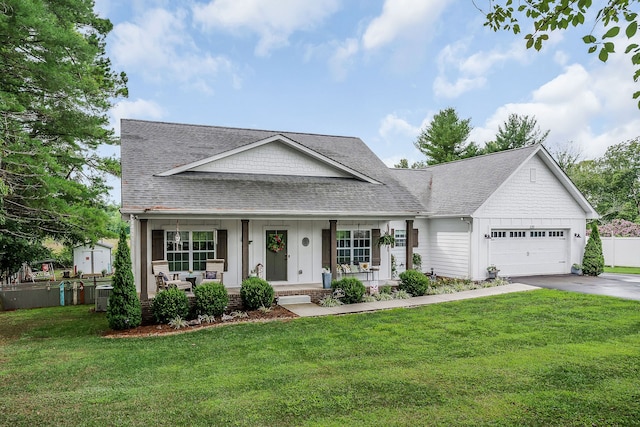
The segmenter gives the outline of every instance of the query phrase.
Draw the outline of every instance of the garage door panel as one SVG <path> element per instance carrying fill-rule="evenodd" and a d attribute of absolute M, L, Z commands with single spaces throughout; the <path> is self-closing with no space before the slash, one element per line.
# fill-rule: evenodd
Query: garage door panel
<path fill-rule="evenodd" d="M 490 262 L 498 267 L 502 276 L 509 276 L 543 274 L 556 274 L 565 273 L 567 268 L 568 248 L 567 230 L 501 230 L 492 232 L 492 236 L 490 252 Z"/>

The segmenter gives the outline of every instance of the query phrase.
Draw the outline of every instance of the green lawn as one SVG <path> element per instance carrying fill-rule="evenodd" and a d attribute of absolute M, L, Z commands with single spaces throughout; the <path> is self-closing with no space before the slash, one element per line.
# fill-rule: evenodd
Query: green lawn
<path fill-rule="evenodd" d="M 605 272 L 613 273 L 628 274 L 640 274 L 640 267 L 611 267 L 605 266 L 604 269 Z"/>
<path fill-rule="evenodd" d="M 63 307 L 0 313 L 0 425 L 59 425 L 220 426 L 224 425 L 269 426 L 447 425 L 486 426 L 628 426 L 640 423 L 640 302 L 549 290 L 536 291 L 382 312 L 255 324 L 233 325 L 179 335 L 140 339 L 106 339 L 99 336 L 106 327 L 104 314 L 88 313 L 88 307 Z"/>

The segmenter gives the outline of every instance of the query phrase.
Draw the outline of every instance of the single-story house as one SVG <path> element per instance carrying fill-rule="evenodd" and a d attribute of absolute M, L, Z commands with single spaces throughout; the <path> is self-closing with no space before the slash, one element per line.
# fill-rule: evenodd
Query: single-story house
<path fill-rule="evenodd" d="M 274 285 L 321 283 L 322 269 L 328 269 L 337 278 L 340 265 L 369 264 L 371 273 L 362 273 L 362 278 L 384 281 L 392 278 L 391 254 L 406 268 L 412 268 L 412 253 L 421 253 L 423 270 L 446 276 L 485 279 L 487 265 L 496 264 L 503 274 L 569 273 L 571 264 L 582 260 L 585 221 L 598 215 L 541 145 L 503 152 L 417 170 L 389 169 L 359 138 L 351 137 L 129 120 L 121 120 L 122 216 L 131 221 L 131 250 L 136 285 L 143 299 L 156 287 L 151 267 L 151 260 L 168 260 L 171 271 L 183 276 L 203 273 L 206 259 L 217 258 L 225 259 L 224 285 L 232 288 L 255 271 Z M 378 246 L 379 237 L 396 234 L 396 246 Z"/>
<path fill-rule="evenodd" d="M 101 274 L 103 270 L 110 274 L 111 272 L 113 263 L 112 254 L 113 245 L 103 242 L 96 242 L 95 245 L 87 244 L 77 246 L 73 248 L 74 272 L 80 271 L 84 274 Z"/>

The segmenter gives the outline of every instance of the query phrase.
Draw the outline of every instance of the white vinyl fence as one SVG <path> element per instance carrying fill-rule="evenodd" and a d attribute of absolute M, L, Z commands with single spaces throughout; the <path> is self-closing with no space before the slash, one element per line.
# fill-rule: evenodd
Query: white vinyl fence
<path fill-rule="evenodd" d="M 640 237 L 601 237 L 604 257 L 605 265 L 611 266 L 640 267 Z"/>

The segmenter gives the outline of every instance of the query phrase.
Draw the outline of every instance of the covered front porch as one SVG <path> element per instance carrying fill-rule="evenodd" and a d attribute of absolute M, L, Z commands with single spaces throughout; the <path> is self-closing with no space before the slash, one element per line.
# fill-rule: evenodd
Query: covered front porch
<path fill-rule="evenodd" d="M 322 296 L 322 272 L 329 270 L 334 280 L 346 275 L 356 276 L 366 284 L 373 281 L 382 284 L 391 278 L 391 256 L 389 247 L 377 245 L 382 231 L 388 228 L 389 220 L 374 220 L 370 218 L 312 219 L 291 218 L 278 220 L 265 218 L 247 219 L 205 219 L 194 217 L 182 217 L 146 218 L 132 217 L 131 222 L 131 250 L 136 286 L 142 300 L 147 300 L 155 294 L 156 287 L 151 265 L 152 260 L 168 260 L 172 272 L 182 279 L 189 277 L 199 284 L 204 276 L 206 259 L 216 258 L 225 260 L 223 284 L 228 288 L 230 294 L 238 291 L 243 280 L 251 275 L 256 275 L 270 282 L 279 294 L 286 295 L 305 290 Z M 359 271 L 339 272 L 339 265 L 360 265 L 369 264 L 369 271 Z M 413 220 L 406 220 L 409 230 L 413 225 Z"/>

